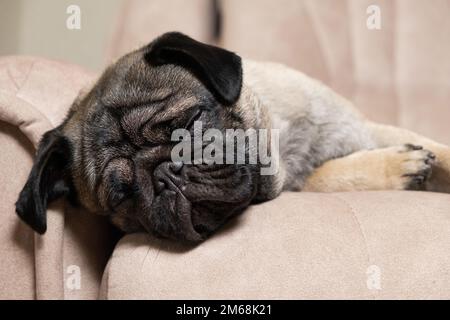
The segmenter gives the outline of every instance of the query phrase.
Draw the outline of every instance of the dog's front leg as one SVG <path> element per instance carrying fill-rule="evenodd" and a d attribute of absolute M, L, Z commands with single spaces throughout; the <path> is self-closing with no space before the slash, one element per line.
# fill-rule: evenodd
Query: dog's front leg
<path fill-rule="evenodd" d="M 372 190 L 421 190 L 425 188 L 425 184 L 431 173 L 431 167 L 435 158 L 434 154 L 417 146 L 411 145 L 400 146 L 369 150 L 363 150 L 344 157 L 328 161 L 321 166 L 314 170 L 312 174 L 308 177 L 302 191 L 325 192 L 355 191 Z"/>

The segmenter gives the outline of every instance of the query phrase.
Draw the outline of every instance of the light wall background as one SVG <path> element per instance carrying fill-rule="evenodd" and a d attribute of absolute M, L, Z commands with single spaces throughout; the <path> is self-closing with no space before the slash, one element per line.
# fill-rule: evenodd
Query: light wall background
<path fill-rule="evenodd" d="M 104 57 L 107 49 L 108 41 L 112 35 L 117 16 L 122 6 L 122 0 L 0 0 L 0 55 L 11 55 L 16 54 L 40 56 L 74 63 L 95 71 L 101 70 L 107 62 Z M 69 30 L 66 26 L 66 21 L 69 16 L 66 12 L 68 5 L 78 5 L 81 9 L 81 30 Z"/>

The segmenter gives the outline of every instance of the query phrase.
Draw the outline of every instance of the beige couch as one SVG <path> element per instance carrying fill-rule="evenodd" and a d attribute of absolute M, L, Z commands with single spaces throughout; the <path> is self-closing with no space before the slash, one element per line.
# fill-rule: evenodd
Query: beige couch
<path fill-rule="evenodd" d="M 14 203 L 31 166 L 34 149 L 42 133 L 60 122 L 79 89 L 95 79 L 94 75 L 76 66 L 33 57 L 2 57 L 0 63 L 0 193 L 3 197 L 0 206 L 0 298 L 6 299 L 185 298 L 450 298 L 450 195 L 418 192 L 361 192 L 326 194 L 304 193 L 287 193 L 273 201 L 252 207 L 206 242 L 196 247 L 188 247 L 138 234 L 121 237 L 105 220 L 61 201 L 54 203 L 48 211 L 48 230 L 45 236 L 34 235 L 14 214 Z M 394 1 L 336 0 L 312 1 L 285 0 L 282 7 L 269 0 L 222 0 L 222 35 L 220 39 L 211 38 L 211 13 L 209 0 L 192 0 L 149 1 L 136 0 L 127 2 L 108 51 L 109 60 L 165 31 L 179 29 L 204 41 L 217 42 L 247 57 L 281 61 L 319 78 L 352 100 L 373 119 L 410 128 L 450 145 L 450 63 L 449 25 L 450 1 L 398 0 Z M 378 4 L 382 10 L 382 29 L 369 31 L 365 25 L 366 9 L 369 4 Z"/>

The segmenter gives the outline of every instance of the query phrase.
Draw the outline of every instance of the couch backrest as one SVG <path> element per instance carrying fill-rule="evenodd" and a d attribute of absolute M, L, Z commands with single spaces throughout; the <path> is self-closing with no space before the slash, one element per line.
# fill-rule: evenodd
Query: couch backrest
<path fill-rule="evenodd" d="M 212 42 L 214 30 L 214 3 L 219 4 L 221 15 L 221 33 L 215 42 L 248 58 L 281 62 L 293 67 L 321 80 L 352 101 L 371 119 L 412 129 L 450 145 L 450 134 L 447 123 L 450 116 L 450 8 L 450 0 L 285 0 L 281 1 L 265 0 L 196 0 L 192 1 L 172 0 L 132 0 L 126 1 L 108 54 L 109 58 L 116 57 L 137 46 L 146 43 L 163 32 L 177 30 L 182 31 L 200 40 Z M 377 11 L 380 18 L 380 29 L 367 28 L 367 21 L 376 23 Z"/>

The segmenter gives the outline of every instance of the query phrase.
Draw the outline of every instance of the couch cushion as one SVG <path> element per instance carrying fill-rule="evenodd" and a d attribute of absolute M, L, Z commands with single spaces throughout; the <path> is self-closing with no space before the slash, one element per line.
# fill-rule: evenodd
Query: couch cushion
<path fill-rule="evenodd" d="M 273 201 L 251 207 L 246 213 L 231 222 L 217 234 L 194 248 L 140 234 L 128 235 L 119 242 L 105 272 L 102 285 L 102 298 L 113 299 L 174 299 L 197 298 L 212 299 L 245 298 L 250 299 L 273 298 L 360 298 L 364 299 L 399 298 L 450 298 L 450 255 L 450 196 L 444 194 L 397 191 L 322 194 L 316 193 L 285 193 Z"/>

